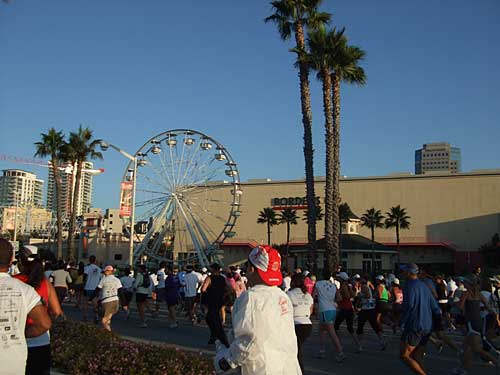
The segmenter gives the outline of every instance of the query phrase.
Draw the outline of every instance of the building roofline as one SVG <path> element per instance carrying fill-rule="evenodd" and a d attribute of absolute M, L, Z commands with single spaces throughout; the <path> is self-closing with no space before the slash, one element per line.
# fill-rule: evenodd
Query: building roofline
<path fill-rule="evenodd" d="M 393 174 L 382 176 L 374 176 L 352 177 L 341 176 L 341 181 L 344 182 L 370 180 L 393 180 L 416 179 L 456 179 L 468 177 L 489 176 L 500 176 L 500 168 L 498 169 L 479 169 L 468 172 L 455 173 L 445 172 L 435 172 L 428 174 L 413 174 L 409 173 Z M 240 185 L 249 186 L 268 184 L 301 183 L 299 184 L 305 183 L 305 179 L 290 179 L 280 180 L 258 179 L 248 179 L 250 180 L 240 182 Z M 325 176 L 315 176 L 315 182 L 325 182 Z"/>

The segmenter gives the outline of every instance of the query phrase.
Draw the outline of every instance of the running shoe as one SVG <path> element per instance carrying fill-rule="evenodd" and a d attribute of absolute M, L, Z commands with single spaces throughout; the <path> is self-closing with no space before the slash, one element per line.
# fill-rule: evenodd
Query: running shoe
<path fill-rule="evenodd" d="M 142 328 L 147 328 L 148 326 L 146 322 L 142 322 L 140 326 Z"/>
<path fill-rule="evenodd" d="M 315 357 L 319 359 L 324 359 L 325 357 L 325 352 L 324 350 L 320 350 L 316 355 Z"/>
<path fill-rule="evenodd" d="M 452 375 L 467 375 L 467 371 L 461 367 L 459 367 L 452 370 Z"/>
<path fill-rule="evenodd" d="M 363 349 L 361 345 L 360 345 L 355 349 L 355 353 L 357 354 L 361 353 Z"/>
<path fill-rule="evenodd" d="M 173 328 L 177 328 L 179 326 L 178 323 L 179 322 L 177 322 L 170 324 L 170 326 L 168 327 Z"/>
<path fill-rule="evenodd" d="M 347 358 L 345 354 L 343 352 L 339 352 L 341 353 L 338 353 L 335 359 L 337 363 L 341 363 L 342 362 Z"/>

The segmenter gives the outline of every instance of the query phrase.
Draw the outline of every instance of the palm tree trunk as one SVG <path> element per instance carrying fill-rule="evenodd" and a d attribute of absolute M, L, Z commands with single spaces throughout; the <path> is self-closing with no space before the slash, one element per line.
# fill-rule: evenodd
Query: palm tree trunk
<path fill-rule="evenodd" d="M 56 192 L 55 196 L 56 200 L 56 209 L 57 231 L 57 258 L 62 260 L 63 256 L 62 248 L 63 244 L 62 234 L 63 230 L 62 221 L 62 202 L 61 195 L 62 183 L 60 173 L 59 174 L 58 162 L 56 158 L 52 158 L 51 162 L 52 168 L 52 173 L 54 174 L 54 178 L 56 187 Z M 50 239 L 50 233 L 49 236 Z"/>
<path fill-rule="evenodd" d="M 271 228 L 269 220 L 267 223 L 267 229 L 268 241 L 268 245 L 271 246 Z"/>
<path fill-rule="evenodd" d="M 288 261 L 289 251 L 290 233 L 290 229 L 291 227 L 290 222 L 287 221 L 287 233 L 286 244 L 285 261 L 285 266 L 288 271 Z"/>
<path fill-rule="evenodd" d="M 375 227 L 373 224 L 371 227 L 371 241 L 372 239 L 371 248 L 371 271 L 374 276 L 375 276 L 374 263 L 375 265 L 375 251 L 374 249 Z"/>
<path fill-rule="evenodd" d="M 330 75 L 327 68 L 321 71 L 322 77 L 323 105 L 325 121 L 326 168 L 325 195 L 325 248 L 326 266 L 329 272 L 333 274 L 338 260 L 337 256 L 338 252 L 338 233 L 339 229 L 338 224 L 335 228 L 335 216 L 338 221 L 338 205 L 336 205 L 334 197 L 334 177 L 335 169 L 334 165 L 335 161 L 334 156 L 334 131 L 332 99 L 332 84 Z"/>
<path fill-rule="evenodd" d="M 340 193 L 340 77 L 335 73 L 331 75 L 332 85 L 333 121 L 333 193 L 332 191 L 334 205 L 338 208 L 341 202 Z M 340 221 L 339 212 L 337 208 L 334 212 L 333 221 L 333 231 L 335 238 L 335 244 L 339 245 L 340 229 L 341 224 Z M 335 253 L 336 259 L 338 262 L 340 250 L 339 247 L 335 247 Z"/>
<path fill-rule="evenodd" d="M 396 227 L 396 231 L 397 249 L 397 262 L 399 268 L 400 260 L 400 233 L 399 223 L 397 223 Z"/>
<path fill-rule="evenodd" d="M 83 163 L 79 161 L 76 164 L 76 172 L 74 184 L 73 199 L 68 232 L 68 258 L 72 261 L 76 261 L 75 252 L 75 247 L 74 234 L 76 223 L 77 210 L 78 206 L 78 201 L 80 189 L 80 181 L 83 167 Z"/>
<path fill-rule="evenodd" d="M 309 81 L 309 71 L 307 65 L 302 62 L 299 66 L 300 92 L 302 120 L 304 131 L 303 140 L 304 138 L 304 150 L 306 190 L 307 212 L 308 218 L 307 222 L 308 228 L 307 234 L 308 242 L 308 268 L 314 271 L 316 270 L 316 206 L 315 197 L 314 170 L 313 166 L 314 154 L 312 138 L 312 116 L 310 92 Z M 296 24 L 295 37 L 297 47 L 301 50 L 305 50 L 305 40 L 302 22 L 298 21 Z"/>

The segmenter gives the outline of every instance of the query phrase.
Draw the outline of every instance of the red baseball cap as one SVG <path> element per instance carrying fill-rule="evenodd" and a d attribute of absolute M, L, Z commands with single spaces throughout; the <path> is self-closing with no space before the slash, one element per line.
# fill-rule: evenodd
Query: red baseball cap
<path fill-rule="evenodd" d="M 251 250 L 249 257 L 249 262 L 256 268 L 259 275 L 266 284 L 270 286 L 278 286 L 282 284 L 283 280 L 281 269 L 281 256 L 277 250 L 267 245 L 261 245 Z"/>

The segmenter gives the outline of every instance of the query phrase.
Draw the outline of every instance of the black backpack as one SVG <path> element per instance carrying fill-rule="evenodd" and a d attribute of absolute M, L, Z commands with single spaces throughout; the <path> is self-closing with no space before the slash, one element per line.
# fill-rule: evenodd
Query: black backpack
<path fill-rule="evenodd" d="M 147 273 L 143 273 L 142 276 L 143 276 L 143 280 L 141 286 L 141 287 L 145 288 L 149 288 L 151 283 L 150 277 Z"/>

